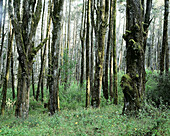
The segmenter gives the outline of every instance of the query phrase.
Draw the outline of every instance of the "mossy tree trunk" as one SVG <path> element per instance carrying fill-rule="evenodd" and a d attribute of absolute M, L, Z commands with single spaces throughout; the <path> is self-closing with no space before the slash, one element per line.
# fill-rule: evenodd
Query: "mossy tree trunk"
<path fill-rule="evenodd" d="M 113 67 L 114 81 L 114 86 L 113 90 L 114 96 L 114 102 L 113 102 L 116 106 L 118 103 L 118 97 L 117 82 L 118 82 L 117 79 L 118 81 L 117 76 L 117 60 L 116 45 L 116 8 L 117 0 L 113 0 Z"/>
<path fill-rule="evenodd" d="M 165 69 L 165 58 L 167 57 L 165 57 L 168 52 L 168 21 L 169 7 L 169 0 L 164 0 L 165 4 L 164 20 L 163 35 L 162 45 L 162 49 L 160 59 L 160 74 L 164 74 L 163 73 Z M 169 67 L 168 65 L 167 68 Z"/>
<path fill-rule="evenodd" d="M 10 24 L 10 29 L 8 43 L 7 59 L 6 68 L 6 72 L 5 76 L 4 81 L 2 92 L 2 96 L 3 96 L 2 100 L 1 109 L 1 115 L 4 115 L 5 111 L 6 102 L 7 90 L 8 86 L 9 76 L 10 63 L 12 51 L 13 39 L 14 33 L 11 27 L 12 27 Z"/>
<path fill-rule="evenodd" d="M 126 34 L 124 34 L 124 38 L 126 42 L 126 52 L 127 50 L 126 57 L 126 63 L 127 73 L 122 77 L 121 81 L 121 85 L 124 95 L 124 101 L 123 114 L 130 114 L 137 113 L 138 111 L 141 107 L 141 103 L 142 103 L 145 85 L 145 77 L 144 58 L 144 54 L 143 33 L 144 33 L 142 21 L 143 21 L 143 7 L 140 0 L 127 0 L 126 11 Z"/>
<path fill-rule="evenodd" d="M 49 106 L 49 110 L 52 116 L 56 111 L 56 110 L 58 111 L 60 110 L 59 97 L 59 73 L 60 75 L 59 68 L 59 57 L 60 37 L 61 27 L 61 23 L 63 8 L 64 0 L 57 0 L 59 1 L 54 1 L 54 5 L 52 15 L 53 30 L 52 35 L 52 42 L 51 53 L 52 59 L 51 74 L 50 87 L 49 89 L 50 93 Z"/>
<path fill-rule="evenodd" d="M 102 86 L 103 69 L 104 56 L 105 44 L 105 40 L 107 25 L 108 19 L 109 5 L 109 1 L 107 0 L 100 0 L 100 2 L 98 4 L 100 3 L 100 5 L 97 10 L 98 10 L 98 14 L 100 11 L 100 16 L 99 13 L 97 19 L 99 19 L 98 23 L 99 22 L 100 22 L 98 31 L 99 35 L 98 36 L 98 40 L 97 57 L 96 69 L 95 73 L 94 88 L 92 98 L 92 103 L 93 107 L 100 107 L 101 88 Z"/>
<path fill-rule="evenodd" d="M 16 1 L 12 2 L 13 1 L 9 0 L 9 12 L 12 23 L 16 41 L 17 49 L 19 56 L 19 63 L 21 67 L 21 72 L 19 88 L 17 98 L 16 107 L 16 111 L 15 113 L 16 117 L 28 118 L 29 108 L 29 99 L 30 87 L 31 75 L 32 71 L 33 59 L 34 57 L 37 53 L 43 46 L 47 39 L 46 39 L 36 47 L 34 47 L 34 43 L 36 30 L 41 15 L 42 1 L 40 0 L 31 2 L 26 0 L 22 0 L 24 4 L 20 4 L 20 1 Z M 21 14 L 20 9 L 21 7 L 23 11 Z M 14 15 L 13 12 L 12 12 L 14 9 Z"/>

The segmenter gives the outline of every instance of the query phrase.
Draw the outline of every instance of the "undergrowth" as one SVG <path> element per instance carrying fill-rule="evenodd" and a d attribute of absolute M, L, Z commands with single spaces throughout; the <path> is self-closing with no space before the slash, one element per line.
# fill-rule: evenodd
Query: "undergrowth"
<path fill-rule="evenodd" d="M 16 118 L 14 115 L 15 107 L 15 100 L 10 99 L 12 98 L 10 88 L 8 91 L 7 102 L 5 116 L 0 116 L 0 135 L 9 136 L 56 136 L 95 136 L 118 136 L 122 135 L 131 136 L 137 136 L 166 135 L 170 135 L 170 111 L 168 107 L 162 103 L 157 108 L 146 100 L 142 110 L 141 109 L 137 117 L 127 117 L 126 115 L 122 115 L 123 101 L 123 94 L 121 90 L 120 86 L 118 87 L 119 99 L 119 105 L 113 105 L 111 101 L 106 103 L 105 99 L 102 96 L 101 103 L 101 109 L 94 109 L 90 108 L 85 110 L 85 83 L 82 89 L 76 83 L 72 82 L 70 87 L 66 90 L 64 90 L 64 86 L 60 85 L 60 101 L 61 111 L 57 113 L 53 116 L 49 116 L 48 109 L 44 109 L 44 104 L 40 101 L 36 102 L 33 98 L 32 93 L 30 95 L 30 109 L 29 116 L 26 120 Z M 148 73 L 147 70 L 148 75 L 147 79 L 148 81 L 146 85 L 146 92 L 150 92 L 156 88 L 157 81 L 152 78 L 153 73 Z M 48 102 L 48 93 L 45 89 L 45 95 L 44 102 Z M 123 73 L 119 73 L 118 78 L 119 82 Z"/>

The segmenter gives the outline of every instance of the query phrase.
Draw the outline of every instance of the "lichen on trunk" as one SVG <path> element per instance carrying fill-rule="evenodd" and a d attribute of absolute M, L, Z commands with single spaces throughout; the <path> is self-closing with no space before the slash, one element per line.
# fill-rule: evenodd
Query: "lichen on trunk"
<path fill-rule="evenodd" d="M 121 85 L 124 95 L 124 103 L 123 114 L 130 114 L 137 113 L 137 111 L 141 108 L 141 104 L 143 100 L 143 96 L 145 91 L 145 77 L 144 58 L 144 46 L 143 41 L 144 41 L 143 37 L 143 33 L 144 33 L 142 21 L 143 21 L 143 9 L 140 0 L 127 0 L 126 15 L 126 33 L 123 37 L 126 42 L 126 66 L 127 70 L 126 74 L 122 77 L 121 81 Z"/>

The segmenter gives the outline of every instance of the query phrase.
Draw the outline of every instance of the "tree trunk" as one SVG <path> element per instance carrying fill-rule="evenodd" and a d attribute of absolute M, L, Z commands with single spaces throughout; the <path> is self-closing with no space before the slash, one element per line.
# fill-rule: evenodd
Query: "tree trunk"
<path fill-rule="evenodd" d="M 41 87 L 41 94 L 43 94 L 43 89 L 42 91 L 43 87 L 43 72 L 42 72 L 44 64 L 44 58 L 45 54 L 44 54 L 46 51 L 46 47 L 45 45 L 44 51 L 44 53 L 42 48 L 41 50 L 41 67 L 39 77 L 37 90 L 36 95 L 36 100 L 38 101 L 40 90 Z M 43 36 L 44 30 L 43 32 L 44 24 L 44 18 L 45 4 L 45 0 L 43 2 L 43 8 L 41 22 L 41 43 L 43 40 Z M 42 88 L 41 86 L 42 84 Z"/>
<path fill-rule="evenodd" d="M 20 15 L 21 17 L 20 10 L 20 5 L 21 3 L 17 1 L 13 1 L 13 2 L 13 4 L 11 0 L 8 1 L 9 5 L 9 13 L 12 23 L 15 34 L 17 49 L 19 55 L 18 60 L 19 58 L 19 63 L 21 67 L 21 74 L 18 89 L 16 108 L 15 116 L 19 117 L 26 118 L 28 117 L 29 107 L 29 99 L 30 85 L 32 69 L 33 59 L 37 53 L 43 46 L 47 39 L 46 39 L 36 47 L 34 47 L 34 43 L 36 30 L 40 19 L 42 5 L 42 1 L 38 0 L 36 4 L 36 2 L 31 3 L 27 0 L 23 0 L 24 5 L 23 3 L 22 10 L 23 10 L 22 15 L 24 16 L 20 22 Z M 14 10 L 15 12 L 12 11 Z"/>
<path fill-rule="evenodd" d="M 68 20 L 68 24 L 67 39 L 67 44 L 66 55 L 66 59 L 65 66 L 66 64 L 65 73 L 65 79 L 64 83 L 65 82 L 64 87 L 65 91 L 68 87 L 68 81 L 69 73 L 68 75 L 69 71 L 68 68 L 69 64 L 68 59 L 69 59 L 69 55 L 70 43 L 70 28 L 71 14 L 70 16 L 71 12 L 71 0 L 69 0 L 69 11 Z"/>
<path fill-rule="evenodd" d="M 1 59 L 2 53 L 4 44 L 5 34 L 6 36 L 5 29 L 6 16 L 7 2 L 6 0 L 5 3 L 5 7 L 3 11 L 4 12 L 3 16 L 3 20 L 2 33 L 2 38 L 1 35 L 1 27 L 0 30 L 1 43 L 0 50 L 0 61 Z M 1 6 L 3 6 L 3 1 L 2 4 Z M 2 7 L 1 11 L 3 9 Z M 2 24 L 1 21 L 0 24 Z"/>
<path fill-rule="evenodd" d="M 9 39 L 8 46 L 7 59 L 6 68 L 6 72 L 3 86 L 2 93 L 3 97 L 1 107 L 1 113 L 3 116 L 5 112 L 6 100 L 7 92 L 9 77 L 9 73 L 10 63 L 12 51 L 13 39 L 14 33 L 11 27 L 11 24 L 10 27 L 9 37 L 8 41 Z"/>
<path fill-rule="evenodd" d="M 41 97 L 42 95 L 41 100 L 43 102 L 44 93 L 43 92 L 43 82 L 44 84 L 43 78 L 45 71 L 46 55 L 47 45 L 47 41 L 45 44 L 44 51 L 42 51 L 43 53 L 41 55 L 41 65 L 38 84 L 36 98 L 37 102 L 38 100 L 39 95 L 40 91 L 40 87 L 41 89 Z M 47 26 L 46 37 L 48 37 L 49 39 L 51 24 L 51 20 L 50 13 L 51 7 L 51 3 L 49 3 L 48 12 Z M 43 40 L 43 35 L 41 32 L 41 43 Z M 42 29 L 41 27 L 41 31 L 43 31 L 43 28 Z M 42 16 L 42 21 L 43 21 L 43 17 Z M 43 27 L 43 23 L 42 22 L 42 27 Z M 45 8 L 45 7 L 46 6 L 42 7 Z M 41 15 L 43 16 L 45 14 Z M 44 9 L 43 12 L 44 14 Z M 45 3 L 44 4 L 45 6 Z"/>
<path fill-rule="evenodd" d="M 101 15 L 100 16 L 100 21 L 98 22 L 101 22 L 99 28 L 98 47 L 97 51 L 98 51 L 97 55 L 98 61 L 96 65 L 95 79 L 94 86 L 94 94 L 92 99 L 93 107 L 100 107 L 100 103 L 101 91 L 102 84 L 103 68 L 104 57 L 105 43 L 105 38 L 107 26 L 106 23 L 107 25 L 108 18 L 109 4 L 108 0 L 101 0 L 100 3 L 100 9 L 97 10 L 99 10 Z"/>
<path fill-rule="evenodd" d="M 160 59 L 160 74 L 162 75 L 164 71 L 165 67 L 164 68 L 165 64 L 165 57 L 168 52 L 168 21 L 169 7 L 169 0 L 164 0 L 165 4 L 164 20 L 163 35 L 162 45 L 162 49 Z"/>
<path fill-rule="evenodd" d="M 81 43 L 81 68 L 80 83 L 80 87 L 84 86 L 83 85 L 84 75 L 84 47 L 85 33 L 85 26 L 86 22 L 85 24 L 86 20 L 85 22 L 86 14 L 86 10 L 85 9 L 86 5 L 85 7 L 85 1 L 83 0 L 82 16 L 81 23 L 80 37 Z"/>
<path fill-rule="evenodd" d="M 1 36 L 1 31 L 2 21 L 3 9 L 2 11 L 3 7 L 3 0 L 1 0 L 0 3 L 0 38 Z"/>
<path fill-rule="evenodd" d="M 59 67 L 59 51 L 60 43 L 57 41 L 60 41 L 61 23 L 64 1 L 62 0 L 58 1 L 55 1 L 54 4 L 54 10 L 52 14 L 53 30 L 51 51 L 52 61 L 51 72 L 50 89 L 49 87 L 50 95 L 49 106 L 49 110 L 52 116 L 54 114 L 56 110 L 58 111 L 60 110 L 59 99 L 59 76 L 60 72 Z"/>
<path fill-rule="evenodd" d="M 124 95 L 124 101 L 123 114 L 129 114 L 131 115 L 135 113 L 136 114 L 141 107 L 141 103 L 142 103 L 145 85 L 145 73 L 144 62 L 144 58 L 143 29 L 143 23 L 142 25 L 143 18 L 143 14 L 142 6 L 140 2 L 140 0 L 127 0 L 126 15 L 126 34 L 124 34 L 124 38 L 126 42 L 126 48 L 127 52 L 126 57 L 126 61 L 127 73 L 122 77 L 121 81 L 121 85 Z"/>
<path fill-rule="evenodd" d="M 36 98 L 35 95 L 35 90 L 34 77 L 34 66 L 32 69 L 32 87 L 34 100 Z"/>
<path fill-rule="evenodd" d="M 90 46 L 89 48 L 90 42 L 90 32 L 89 34 L 90 28 L 90 14 L 91 8 L 90 10 L 91 6 L 91 0 L 88 0 L 87 15 L 87 26 L 86 41 L 86 107 L 87 109 L 90 105 L 90 69 L 89 61 L 90 59 L 89 52 Z"/>
<path fill-rule="evenodd" d="M 147 0 L 146 9 L 145 17 L 145 21 L 143 27 L 144 25 L 144 33 L 145 31 L 144 38 L 144 52 L 146 49 L 147 40 L 148 34 L 148 29 L 152 20 L 150 20 L 151 11 L 152 7 L 152 0 Z"/>
<path fill-rule="evenodd" d="M 13 101 L 15 98 L 15 81 L 14 70 L 14 66 L 13 53 L 13 49 L 11 52 L 11 75 L 12 89 L 12 93 Z"/>
<path fill-rule="evenodd" d="M 113 3 L 113 67 L 114 81 L 114 90 L 113 88 L 114 96 L 114 104 L 117 105 L 118 103 L 118 97 L 117 84 L 118 80 L 117 82 L 117 60 L 116 45 L 116 6 L 117 0 L 114 0 Z"/>

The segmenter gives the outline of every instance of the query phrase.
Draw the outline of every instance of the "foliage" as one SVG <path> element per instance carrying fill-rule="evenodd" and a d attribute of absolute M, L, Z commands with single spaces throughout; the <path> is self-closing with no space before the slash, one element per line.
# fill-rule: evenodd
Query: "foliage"
<path fill-rule="evenodd" d="M 124 72 L 118 72 L 118 81 L 119 105 L 112 105 L 111 101 L 107 103 L 103 96 L 101 100 L 101 109 L 94 109 L 90 108 L 85 110 L 85 82 L 80 90 L 79 85 L 74 81 L 70 82 L 70 87 L 66 90 L 64 90 L 64 85 L 60 85 L 60 99 L 61 111 L 57 113 L 53 116 L 49 116 L 48 109 L 43 108 L 43 103 L 35 101 L 33 97 L 31 91 L 30 100 L 30 108 L 29 117 L 25 120 L 18 118 L 14 118 L 14 112 L 15 108 L 8 108 L 12 105 L 15 100 L 11 100 L 12 96 L 11 89 L 8 89 L 7 99 L 7 110 L 5 116 L 0 116 L 1 123 L 0 124 L 0 135 L 11 136 L 34 135 L 59 135 L 64 136 L 81 135 L 86 135 L 93 136 L 106 135 L 110 136 L 117 135 L 135 136 L 140 135 L 170 135 L 170 126 L 169 128 L 170 120 L 170 110 L 162 104 L 160 104 L 159 108 L 155 107 L 146 101 L 142 109 L 137 117 L 129 117 L 125 115 L 121 115 L 122 111 L 123 101 L 123 95 L 122 91 L 120 87 L 120 80 Z M 147 71 L 147 78 L 146 91 L 147 93 L 151 91 L 156 89 L 158 81 L 160 81 L 153 77 L 157 77 L 160 75 L 155 72 Z M 44 89 L 45 101 L 46 103 L 48 100 L 48 90 Z"/>
<path fill-rule="evenodd" d="M 46 113 L 41 113 L 38 111 L 35 113 L 30 112 L 28 119 L 24 120 L 20 119 L 16 119 L 14 116 L 10 116 L 0 117 L 1 122 L 0 127 L 0 135 L 20 136 L 23 135 L 62 135 L 66 135 L 64 136 L 71 135 L 69 136 L 76 135 L 87 135 L 91 136 L 96 135 L 96 136 L 101 135 L 130 135 L 166 135 L 170 134 L 170 129 L 168 125 L 170 123 L 169 116 L 170 111 L 167 109 L 163 111 L 156 109 L 157 112 L 153 111 L 150 111 L 150 115 L 146 112 L 142 111 L 138 118 L 132 118 L 134 117 L 129 118 L 121 115 L 121 111 L 122 107 L 119 105 L 117 106 L 109 105 L 100 109 L 87 109 L 79 108 L 75 110 L 62 110 L 61 112 L 57 113 L 53 116 L 50 116 Z"/>
<path fill-rule="evenodd" d="M 152 72 L 153 71 L 147 71 L 147 81 L 148 81 L 146 85 L 146 97 L 147 101 L 151 101 L 153 104 L 153 101 L 155 105 L 158 106 L 162 103 L 162 104 L 167 105 L 169 106 L 170 104 L 170 92 L 169 94 L 170 86 L 170 75 L 164 75 L 160 76 L 158 72 L 157 74 L 156 71 Z"/>

